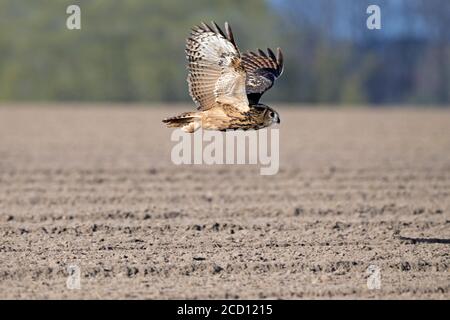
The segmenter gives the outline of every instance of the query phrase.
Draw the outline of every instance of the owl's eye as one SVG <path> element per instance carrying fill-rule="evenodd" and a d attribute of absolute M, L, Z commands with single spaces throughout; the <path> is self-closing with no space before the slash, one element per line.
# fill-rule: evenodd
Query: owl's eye
<path fill-rule="evenodd" d="M 273 118 L 275 114 L 273 113 L 275 112 L 270 112 L 270 117 L 272 117 Z"/>

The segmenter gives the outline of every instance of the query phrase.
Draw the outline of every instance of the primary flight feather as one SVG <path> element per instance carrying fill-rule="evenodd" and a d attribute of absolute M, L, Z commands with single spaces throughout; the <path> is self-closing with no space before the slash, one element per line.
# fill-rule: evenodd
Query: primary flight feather
<path fill-rule="evenodd" d="M 203 22 L 200 26 L 194 27 L 186 43 L 186 51 L 189 72 L 187 80 L 189 85 L 189 92 L 199 111 L 193 112 L 186 112 L 174 117 L 164 119 L 163 121 L 169 127 L 180 127 L 187 132 L 193 132 L 200 127 L 207 130 L 214 130 L 259 129 L 281 122 L 278 113 L 271 108 L 258 102 L 263 94 L 272 87 L 275 80 L 283 73 L 283 55 L 278 47 L 276 56 L 270 48 L 267 54 L 263 51 L 258 49 L 258 53 L 250 52 L 241 55 L 237 46 L 230 26 L 225 22 L 225 33 L 214 21 L 211 26 Z"/>

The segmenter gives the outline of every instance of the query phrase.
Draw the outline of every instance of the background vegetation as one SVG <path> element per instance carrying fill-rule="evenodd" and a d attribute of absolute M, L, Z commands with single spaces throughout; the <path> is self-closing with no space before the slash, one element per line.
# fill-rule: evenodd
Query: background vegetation
<path fill-rule="evenodd" d="M 230 22 L 241 50 L 253 49 L 259 47 L 282 47 L 286 57 L 285 74 L 265 99 L 278 101 L 315 103 L 392 104 L 405 103 L 450 105 L 450 1 L 446 0 L 270 0 L 221 0 L 217 1 L 205 0 L 182 1 L 178 0 L 71 0 L 1 0 L 0 5 L 0 101 L 190 101 L 187 94 L 184 43 L 190 27 L 202 21 Z M 66 7 L 71 4 L 79 4 L 82 11 L 82 30 L 72 31 L 66 29 Z M 382 11 L 382 29 L 371 31 L 366 28 L 366 9 L 369 4 L 379 4 Z"/>

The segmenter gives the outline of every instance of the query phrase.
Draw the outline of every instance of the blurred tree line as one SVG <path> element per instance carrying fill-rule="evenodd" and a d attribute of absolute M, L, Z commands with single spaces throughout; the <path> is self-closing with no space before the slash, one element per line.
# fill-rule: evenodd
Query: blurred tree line
<path fill-rule="evenodd" d="M 230 22 L 241 50 L 282 46 L 286 58 L 285 73 L 264 99 L 291 102 L 323 103 L 386 104 L 407 103 L 448 105 L 450 100 L 450 1 L 446 0 L 237 0 L 195 0 L 191 1 L 169 0 L 59 0 L 1 0 L 0 5 L 0 99 L 4 101 L 21 100 L 30 101 L 190 101 L 187 92 L 184 46 L 190 27 L 202 21 Z M 366 9 L 369 4 L 379 4 L 382 14 L 382 30 L 368 30 L 366 26 Z M 81 8 L 82 30 L 67 30 L 66 25 L 66 7 L 71 4 L 78 4 Z"/>

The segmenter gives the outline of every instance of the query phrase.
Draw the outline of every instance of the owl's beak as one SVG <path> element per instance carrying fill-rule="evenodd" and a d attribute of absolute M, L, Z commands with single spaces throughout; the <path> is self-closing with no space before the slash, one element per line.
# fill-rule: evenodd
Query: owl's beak
<path fill-rule="evenodd" d="M 274 123 L 279 124 L 280 124 L 280 118 L 278 114 L 276 114 L 273 120 Z"/>

